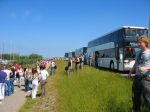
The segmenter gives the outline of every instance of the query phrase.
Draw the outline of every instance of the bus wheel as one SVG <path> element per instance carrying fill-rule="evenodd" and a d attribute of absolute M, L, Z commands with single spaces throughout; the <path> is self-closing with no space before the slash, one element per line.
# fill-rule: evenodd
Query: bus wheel
<path fill-rule="evenodd" d="M 114 63 L 112 61 L 110 64 L 110 69 L 113 70 L 114 70 Z"/>

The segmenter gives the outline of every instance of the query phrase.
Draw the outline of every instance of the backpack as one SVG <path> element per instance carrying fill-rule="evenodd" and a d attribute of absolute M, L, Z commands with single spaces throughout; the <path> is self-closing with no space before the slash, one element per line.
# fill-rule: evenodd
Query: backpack
<path fill-rule="evenodd" d="M 57 69 L 57 66 L 55 65 L 54 69 Z"/>
<path fill-rule="evenodd" d="M 65 71 L 68 71 L 68 66 L 66 66 L 65 69 Z"/>

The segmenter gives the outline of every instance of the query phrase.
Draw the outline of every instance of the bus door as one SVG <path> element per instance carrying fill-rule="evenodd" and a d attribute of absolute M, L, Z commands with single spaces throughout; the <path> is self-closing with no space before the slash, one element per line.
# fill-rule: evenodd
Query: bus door
<path fill-rule="evenodd" d="M 98 51 L 96 51 L 95 54 L 95 67 L 98 67 L 98 60 L 100 55 Z"/>
<path fill-rule="evenodd" d="M 122 64 L 123 60 L 123 48 L 118 48 L 117 46 L 116 51 L 116 62 L 117 66 L 116 64 L 117 67 L 115 68 L 119 71 L 122 71 L 123 69 L 123 62 Z"/>

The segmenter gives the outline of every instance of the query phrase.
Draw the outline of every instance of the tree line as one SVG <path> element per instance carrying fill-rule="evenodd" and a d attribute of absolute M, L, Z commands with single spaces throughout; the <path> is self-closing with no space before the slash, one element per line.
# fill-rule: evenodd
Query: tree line
<path fill-rule="evenodd" d="M 33 53 L 29 55 L 25 55 L 13 54 L 9 54 L 5 53 L 7 54 L 0 54 L 1 57 L 0 58 L 4 59 L 5 60 L 10 60 L 15 63 L 22 64 L 31 64 L 37 62 L 38 60 L 42 60 L 43 58 L 43 56 L 38 54 L 35 54 Z"/>

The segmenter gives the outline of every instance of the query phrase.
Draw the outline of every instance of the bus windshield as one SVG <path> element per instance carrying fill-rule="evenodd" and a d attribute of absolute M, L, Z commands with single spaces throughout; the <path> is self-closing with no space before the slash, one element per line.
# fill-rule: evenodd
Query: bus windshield
<path fill-rule="evenodd" d="M 126 47 L 124 50 L 124 59 L 135 59 L 136 55 L 136 53 L 135 48 L 131 47 Z"/>
<path fill-rule="evenodd" d="M 140 29 L 128 28 L 130 29 L 125 29 L 125 33 L 126 37 L 138 37 L 143 35 L 148 36 L 148 30 L 146 29 Z"/>
<path fill-rule="evenodd" d="M 138 45 L 137 38 L 142 35 L 148 36 L 148 30 L 146 29 L 142 29 L 128 28 L 130 29 L 125 29 L 125 34 L 124 49 L 124 58 L 127 59 L 131 59 L 135 58 L 136 54 L 136 50 L 134 49 L 138 49 Z"/>

